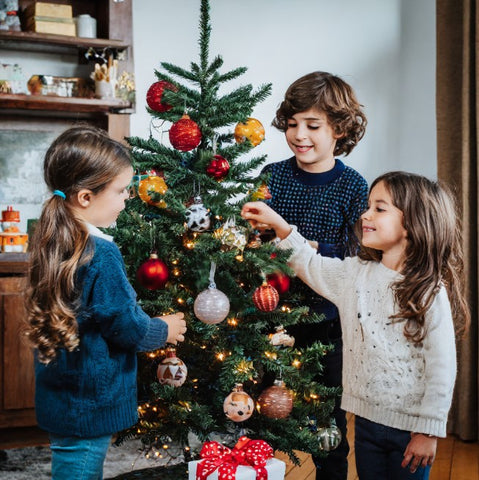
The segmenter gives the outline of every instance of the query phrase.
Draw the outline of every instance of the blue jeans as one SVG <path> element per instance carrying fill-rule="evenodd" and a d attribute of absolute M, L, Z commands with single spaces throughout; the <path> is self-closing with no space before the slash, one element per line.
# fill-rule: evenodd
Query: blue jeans
<path fill-rule="evenodd" d="M 415 473 L 411 473 L 408 468 L 401 467 L 401 463 L 403 459 L 404 452 L 411 438 L 409 432 L 389 427 L 375 423 L 360 417 L 355 417 L 355 452 L 357 473 L 360 480 L 427 480 L 429 477 L 430 467 L 419 467 Z"/>
<path fill-rule="evenodd" d="M 102 480 L 103 476 L 103 465 L 111 439 L 110 435 L 94 438 L 89 438 L 67 437 L 50 434 L 50 446 L 52 453 L 52 480 Z"/>

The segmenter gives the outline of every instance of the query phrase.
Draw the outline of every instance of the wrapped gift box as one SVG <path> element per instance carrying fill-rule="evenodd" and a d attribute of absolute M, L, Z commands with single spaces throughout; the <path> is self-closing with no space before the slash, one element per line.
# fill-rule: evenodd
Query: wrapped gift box
<path fill-rule="evenodd" d="M 266 469 L 268 473 L 268 480 L 283 480 L 285 475 L 286 466 L 284 462 L 274 458 L 267 460 Z M 256 473 L 255 468 L 241 465 L 237 467 L 235 480 L 256 480 Z M 188 480 L 196 480 L 196 472 L 197 466 L 201 461 L 193 461 L 188 463 L 188 474 L 189 472 Z M 216 470 L 206 478 L 209 480 L 218 480 L 218 471 Z"/>

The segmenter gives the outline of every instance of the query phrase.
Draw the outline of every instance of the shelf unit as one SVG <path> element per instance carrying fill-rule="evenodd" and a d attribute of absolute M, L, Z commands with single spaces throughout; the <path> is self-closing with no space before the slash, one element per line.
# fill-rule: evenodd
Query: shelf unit
<path fill-rule="evenodd" d="M 36 425 L 34 406 L 34 380 L 32 351 L 22 337 L 25 317 L 24 294 L 27 282 L 28 254 L 0 254 L 0 448 L 12 448 L 16 446 L 37 445 L 48 441 L 44 433 L 39 431 Z M 132 0 L 44 0 L 49 3 L 72 4 L 73 16 L 87 13 L 97 19 L 97 39 L 27 32 L 0 31 L 0 57 L 2 50 L 15 51 L 15 62 L 21 65 L 22 60 L 36 54 L 69 55 L 71 61 L 86 62 L 85 54 L 90 48 L 99 51 L 107 49 L 117 55 L 120 71 L 134 72 L 132 37 Z M 11 132 L 39 131 L 60 132 L 80 119 L 107 130 L 113 138 L 121 141 L 130 134 L 130 114 L 135 106 L 116 98 L 107 99 L 11 94 L 0 94 L 0 130 Z M 34 0 L 19 0 L 20 10 L 24 10 Z M 46 75 L 55 75 L 55 71 L 39 72 Z"/>
<path fill-rule="evenodd" d="M 97 51 L 109 50 L 119 59 L 119 72 L 124 71 L 133 72 L 132 23 L 132 0 L 117 1 L 113 0 L 47 0 L 51 3 L 72 5 L 73 16 L 86 13 L 97 19 L 97 29 L 99 38 L 86 38 L 30 32 L 0 31 L 0 50 L 19 51 L 19 57 L 35 52 L 60 55 L 77 54 L 79 63 L 86 63 L 85 53 L 90 49 Z M 102 99 L 34 95 L 0 94 L 0 115 L 24 118 L 27 123 L 32 116 L 50 118 L 54 115 L 64 119 L 77 118 L 84 120 L 92 119 L 95 124 L 105 129 L 116 139 L 123 140 L 130 133 L 129 114 L 134 113 L 134 104 L 116 98 Z M 21 13 L 34 0 L 20 0 L 20 18 L 23 19 Z M 50 71 L 43 74 L 55 74 Z"/>

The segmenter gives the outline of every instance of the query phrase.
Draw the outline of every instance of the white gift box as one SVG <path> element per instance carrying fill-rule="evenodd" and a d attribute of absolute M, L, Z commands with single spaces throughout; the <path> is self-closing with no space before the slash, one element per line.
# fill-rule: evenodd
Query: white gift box
<path fill-rule="evenodd" d="M 284 480 L 286 466 L 284 462 L 275 458 L 273 458 L 266 461 L 266 468 L 268 475 L 268 480 Z M 235 480 L 256 480 L 256 470 L 252 467 L 239 465 L 237 468 Z M 188 463 L 188 471 L 189 473 L 188 480 L 196 480 L 196 472 L 197 466 L 201 461 L 192 461 Z M 206 478 L 209 480 L 218 480 L 218 469 L 217 469 Z"/>

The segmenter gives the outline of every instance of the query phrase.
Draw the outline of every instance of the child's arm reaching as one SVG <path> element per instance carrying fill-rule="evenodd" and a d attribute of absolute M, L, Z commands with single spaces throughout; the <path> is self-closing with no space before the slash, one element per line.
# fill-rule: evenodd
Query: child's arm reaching
<path fill-rule="evenodd" d="M 282 239 L 286 238 L 293 228 L 277 213 L 269 206 L 262 202 L 249 202 L 244 205 L 241 212 L 242 217 L 250 222 L 253 228 L 260 230 L 265 229 L 273 229 L 278 237 Z"/>

